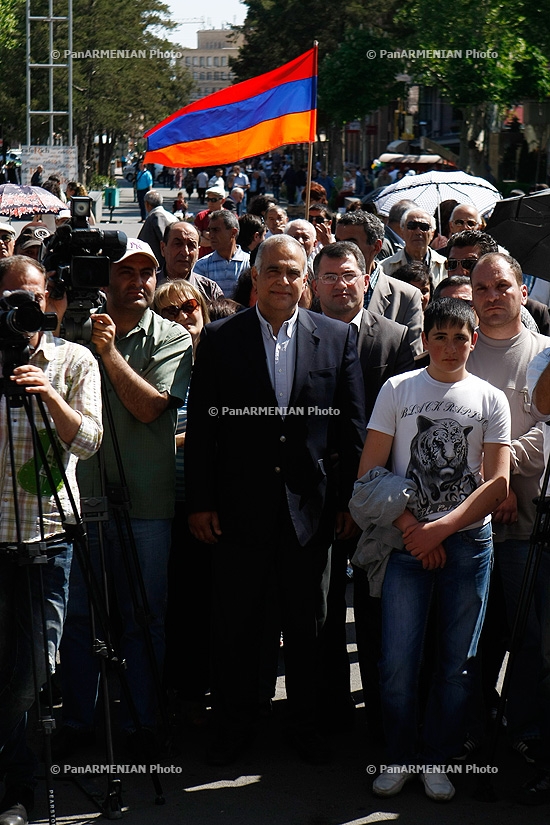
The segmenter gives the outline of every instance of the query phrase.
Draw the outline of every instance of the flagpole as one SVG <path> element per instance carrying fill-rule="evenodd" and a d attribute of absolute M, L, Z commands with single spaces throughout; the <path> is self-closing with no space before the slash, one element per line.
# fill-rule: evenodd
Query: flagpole
<path fill-rule="evenodd" d="M 311 195 L 312 170 L 313 162 L 313 149 L 315 142 L 316 135 L 310 135 L 310 140 L 308 146 L 308 158 L 307 169 L 306 188 L 305 211 L 305 219 L 308 220 L 309 214 Z M 314 41 L 313 45 L 315 52 L 314 63 L 314 73 L 317 78 L 318 74 L 318 41 Z M 316 100 L 312 100 L 312 110 L 316 112 Z M 315 131 L 316 129 L 316 115 L 315 117 Z"/>

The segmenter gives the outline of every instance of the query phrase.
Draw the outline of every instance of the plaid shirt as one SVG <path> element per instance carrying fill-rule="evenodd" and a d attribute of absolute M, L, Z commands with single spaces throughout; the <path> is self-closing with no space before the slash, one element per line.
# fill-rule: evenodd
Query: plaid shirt
<path fill-rule="evenodd" d="M 49 332 L 44 332 L 29 362 L 44 370 L 52 386 L 73 409 L 81 414 L 82 420 L 78 431 L 70 446 L 57 439 L 71 490 L 78 506 L 79 498 L 75 472 L 78 459 L 87 459 L 99 449 L 102 435 L 101 410 L 101 384 L 98 366 L 90 352 L 84 347 L 55 337 Z M 36 492 L 35 462 L 27 417 L 23 407 L 9 408 L 13 436 L 18 504 L 23 541 L 39 540 L 40 536 L 39 514 Z M 6 415 L 6 399 L 1 397 L 0 409 L 0 542 L 13 542 L 17 541 L 12 473 L 10 461 Z M 46 475 L 40 471 L 40 483 L 44 522 L 44 536 L 49 536 L 63 531 L 61 516 L 58 512 Z M 62 507 L 67 521 L 74 522 L 70 500 L 52 455 L 53 473 Z M 45 440 L 47 458 L 51 455 L 43 420 L 33 396 L 34 419 L 40 436 Z M 55 433 L 54 421 L 48 413 L 51 426 Z M 42 463 L 38 454 L 38 464 Z"/>

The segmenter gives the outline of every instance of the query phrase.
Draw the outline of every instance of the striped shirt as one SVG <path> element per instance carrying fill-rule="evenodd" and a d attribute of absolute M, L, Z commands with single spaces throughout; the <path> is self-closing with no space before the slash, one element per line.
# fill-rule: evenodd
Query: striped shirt
<path fill-rule="evenodd" d="M 101 386 L 98 366 L 93 356 L 85 347 L 55 337 L 49 332 L 44 332 L 36 349 L 30 359 L 30 363 L 44 370 L 52 386 L 69 405 L 82 416 L 81 425 L 72 443 L 68 445 L 57 439 L 71 490 L 78 506 L 79 498 L 75 472 L 78 459 L 87 459 L 99 449 L 102 435 L 101 410 Z M 35 461 L 27 416 L 23 407 L 9 408 L 13 438 L 15 465 L 15 479 L 21 528 L 22 541 L 38 540 L 40 536 L 39 512 L 36 491 Z M 1 397 L 0 409 L 0 543 L 17 541 L 14 499 L 14 492 L 8 440 L 6 399 Z M 51 449 L 43 420 L 33 395 L 32 405 L 39 438 L 45 446 L 46 456 L 52 467 L 52 472 L 66 521 L 74 523 L 70 501 Z M 38 454 L 39 475 L 45 537 L 63 531 L 62 518 L 57 509 L 50 485 Z M 49 420 L 55 434 L 54 421 L 48 413 Z"/>

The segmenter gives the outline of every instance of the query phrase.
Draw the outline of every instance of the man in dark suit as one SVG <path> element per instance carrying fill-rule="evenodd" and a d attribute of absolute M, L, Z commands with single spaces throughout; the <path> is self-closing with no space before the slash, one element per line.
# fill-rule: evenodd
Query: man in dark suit
<path fill-rule="evenodd" d="M 385 274 L 380 264 L 375 260 L 381 249 L 384 237 L 384 225 L 380 219 L 369 213 L 358 210 L 343 215 L 338 222 L 336 228 L 336 237 L 338 241 L 352 241 L 359 247 L 365 259 L 369 282 L 365 296 L 365 307 L 374 312 L 407 326 L 409 330 L 409 340 L 415 354 L 422 352 L 421 334 L 423 322 L 423 316 L 419 289 Z"/>
<path fill-rule="evenodd" d="M 308 275 L 303 247 L 291 237 L 280 234 L 261 244 L 252 275 L 258 298 L 256 307 L 206 327 L 199 345 L 189 397 L 185 460 L 190 528 L 197 539 L 213 545 L 214 605 L 213 701 L 216 725 L 207 760 L 214 764 L 226 764 L 237 757 L 250 739 L 258 702 L 258 677 L 263 625 L 277 615 L 283 631 L 288 714 L 286 733 L 288 741 L 306 761 L 325 762 L 330 755 L 315 726 L 315 693 L 319 631 L 324 620 L 330 545 L 335 535 L 347 539 L 356 529 L 346 508 L 356 475 L 365 430 L 363 388 L 354 328 L 297 307 Z"/>
<path fill-rule="evenodd" d="M 367 424 L 380 388 L 388 378 L 415 368 L 413 353 L 409 343 L 407 327 L 363 308 L 364 297 L 369 283 L 365 259 L 357 245 L 349 240 L 324 246 L 314 261 L 313 289 L 320 302 L 321 311 L 327 316 L 357 327 L 358 331 L 357 344 L 364 381 Z M 326 712 L 331 716 L 336 728 L 353 720 L 354 703 L 350 694 L 350 666 L 346 643 L 346 601 L 347 565 L 355 550 L 355 540 L 333 543 L 327 618 L 322 633 L 325 699 Z M 356 634 L 367 718 L 370 729 L 375 728 L 380 715 L 377 661 L 379 646 L 379 599 L 370 599 L 366 572 L 357 569 L 354 573 L 354 597 Z"/>

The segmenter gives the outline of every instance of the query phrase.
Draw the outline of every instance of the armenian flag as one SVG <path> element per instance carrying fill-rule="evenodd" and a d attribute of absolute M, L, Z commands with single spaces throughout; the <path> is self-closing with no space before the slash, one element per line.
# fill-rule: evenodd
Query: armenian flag
<path fill-rule="evenodd" d="M 310 50 L 279 68 L 209 95 L 179 110 L 148 131 L 145 163 L 157 163 L 171 167 L 192 167 L 228 163 L 258 155 L 288 144 L 314 142 L 316 130 L 317 61 L 317 45 Z"/>

